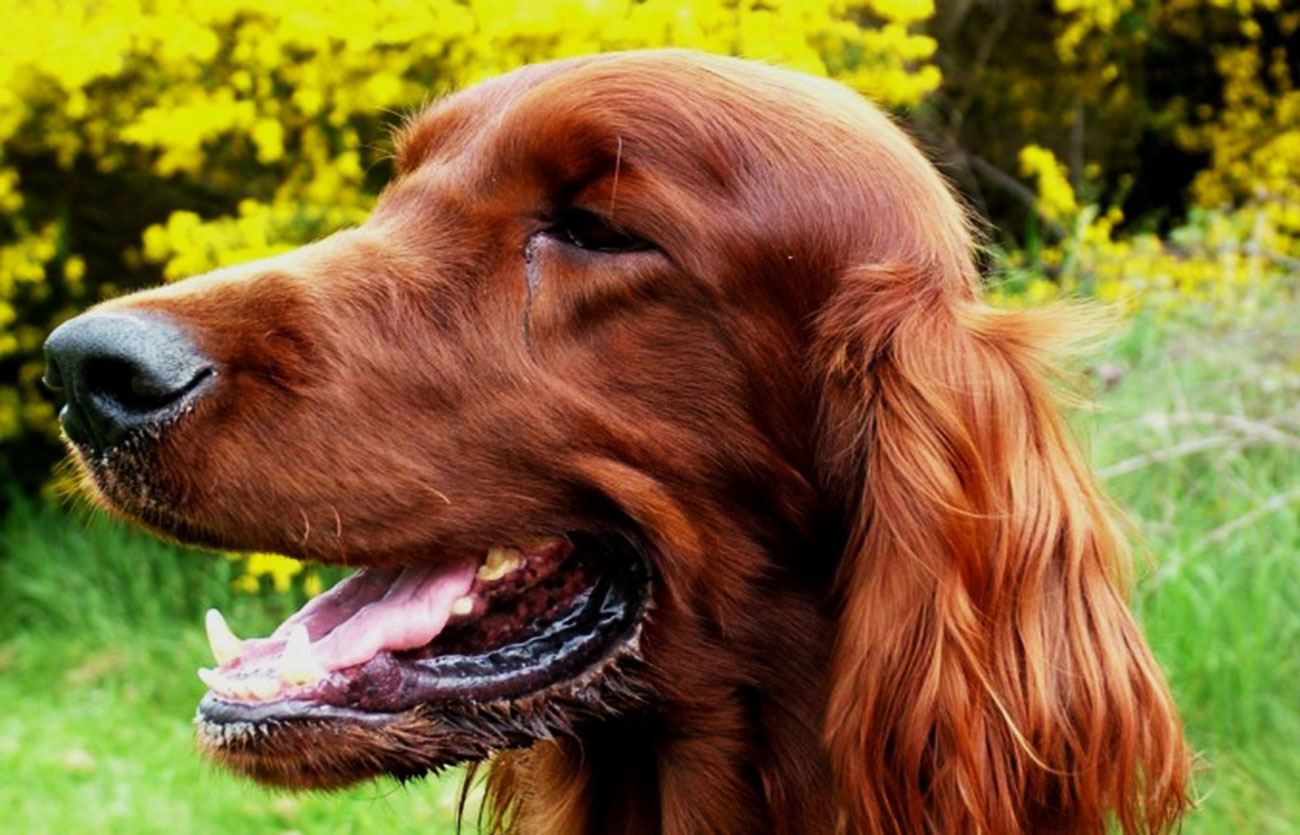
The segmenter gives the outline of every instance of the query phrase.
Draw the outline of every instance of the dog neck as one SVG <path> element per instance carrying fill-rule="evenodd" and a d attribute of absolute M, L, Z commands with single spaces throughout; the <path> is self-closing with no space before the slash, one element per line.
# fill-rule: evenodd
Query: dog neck
<path fill-rule="evenodd" d="M 785 589 L 754 603 L 783 613 L 782 624 L 767 623 L 762 635 L 737 632 L 730 636 L 731 653 L 707 655 L 711 648 L 676 646 L 674 652 L 697 652 L 696 661 L 673 666 L 673 680 L 661 683 L 665 701 L 652 713 L 578 727 L 574 737 L 539 743 L 524 751 L 506 752 L 493 760 L 488 782 L 488 802 L 497 817 L 496 830 L 524 835 L 656 835 L 784 833 L 799 835 L 834 831 L 835 803 L 821 736 L 826 686 L 824 677 L 829 626 L 814 595 Z"/>

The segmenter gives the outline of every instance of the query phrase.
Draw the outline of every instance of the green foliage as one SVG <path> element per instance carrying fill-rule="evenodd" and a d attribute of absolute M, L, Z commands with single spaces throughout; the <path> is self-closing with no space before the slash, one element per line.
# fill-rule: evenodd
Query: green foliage
<path fill-rule="evenodd" d="M 945 80 L 918 115 L 922 133 L 952 161 L 951 173 L 976 206 L 1005 234 L 1015 233 L 1038 207 L 1013 185 L 1022 149 L 1030 145 L 1045 147 L 1066 163 L 1064 170 L 1080 203 L 1120 208 L 1129 229 L 1165 231 L 1185 220 L 1191 206 L 1224 211 L 1248 205 L 1260 207 L 1286 240 L 1282 255 L 1300 256 L 1300 180 L 1293 175 L 1300 165 L 1300 91 L 1296 87 L 1300 53 L 1300 9 L 1280 0 L 1057 0 L 1050 4 L 1018 0 L 977 0 L 941 5 L 927 28 L 940 43 L 935 58 Z"/>
<path fill-rule="evenodd" d="M 42 634 L 48 637 L 156 630 L 178 622 L 198 623 L 207 607 L 225 607 L 234 602 L 231 585 L 240 568 L 226 559 L 197 555 L 111 521 L 100 512 L 83 511 L 71 517 L 50 507 L 45 501 L 12 496 L 0 543 L 0 640 Z M 274 603 L 287 616 L 293 601 Z"/>
<path fill-rule="evenodd" d="M 316 835 L 379 833 L 390 835 L 452 835 L 461 774 L 457 772 L 403 786 L 385 780 L 333 795 L 275 793 L 220 772 L 200 759 L 193 743 L 192 715 L 203 688 L 193 674 L 195 666 L 210 663 L 201 630 L 190 623 L 134 629 L 114 643 L 89 635 L 25 636 L 0 643 L 0 768 L 0 807 L 6 811 L 0 831 L 33 835 L 179 835 L 310 832 Z"/>

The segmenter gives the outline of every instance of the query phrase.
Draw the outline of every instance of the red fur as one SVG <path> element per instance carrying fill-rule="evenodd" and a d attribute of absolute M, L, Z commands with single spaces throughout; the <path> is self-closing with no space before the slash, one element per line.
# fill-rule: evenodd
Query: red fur
<path fill-rule="evenodd" d="M 1170 829 L 1186 805 L 1188 751 L 1160 672 L 1123 602 L 1127 553 L 1103 498 L 1056 413 L 1051 356 L 1077 327 L 1073 311 L 1000 313 L 982 303 L 965 216 L 935 170 L 886 116 L 837 84 L 734 60 L 673 52 L 606 56 L 531 67 L 437 103 L 411 121 L 399 140 L 399 174 L 367 224 L 285 256 L 120 300 L 114 306 L 155 308 L 183 323 L 221 367 L 223 389 L 168 433 L 147 463 L 148 498 L 102 478 L 98 488 L 122 510 L 185 539 L 347 562 L 398 564 L 449 558 L 519 536 L 622 526 L 649 543 L 656 601 L 644 634 L 646 711 L 575 722 L 565 737 L 496 756 L 488 782 L 494 828 L 525 833 L 1103 833 L 1112 819 L 1126 833 Z M 564 204 L 579 204 L 655 245 L 643 253 L 599 256 L 537 237 Z M 364 729 L 346 742 L 365 751 Z"/>

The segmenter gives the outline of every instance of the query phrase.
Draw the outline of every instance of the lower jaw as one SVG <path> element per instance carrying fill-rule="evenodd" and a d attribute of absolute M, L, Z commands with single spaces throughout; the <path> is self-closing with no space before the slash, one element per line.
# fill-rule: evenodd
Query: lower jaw
<path fill-rule="evenodd" d="M 410 776 L 568 732 L 575 721 L 633 709 L 644 702 L 637 686 L 640 632 L 649 602 L 649 579 L 645 558 L 623 540 L 584 536 L 575 543 L 582 549 L 594 549 L 605 568 L 593 586 L 575 600 L 572 609 L 522 641 L 472 652 L 430 654 L 430 649 L 381 653 L 358 667 L 333 672 L 310 689 L 267 702 L 249 702 L 209 692 L 199 705 L 196 722 L 200 747 L 223 764 L 264 782 L 301 787 L 331 788 L 382 774 Z"/>
<path fill-rule="evenodd" d="M 297 789 L 331 790 L 382 777 L 410 780 L 462 763 L 481 761 L 502 750 L 526 747 L 539 741 L 573 735 L 578 725 L 640 710 L 646 705 L 639 648 L 640 628 L 638 624 L 629 640 L 579 678 L 519 697 L 486 702 L 462 700 L 420 705 L 400 712 L 385 713 L 304 702 L 260 706 L 233 705 L 210 693 L 201 700 L 195 721 L 197 746 L 214 762 L 265 785 Z"/>

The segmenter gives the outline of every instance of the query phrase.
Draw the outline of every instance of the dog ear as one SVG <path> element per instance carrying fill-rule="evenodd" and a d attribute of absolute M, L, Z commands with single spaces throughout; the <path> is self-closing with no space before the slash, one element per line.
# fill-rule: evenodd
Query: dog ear
<path fill-rule="evenodd" d="M 1070 310 L 1009 312 L 983 306 L 971 282 L 937 281 L 914 268 L 884 265 L 859 269 L 843 280 L 818 320 L 816 360 L 823 390 L 820 458 L 830 494 L 843 497 L 847 543 L 835 580 L 839 610 L 825 733 L 847 831 L 917 833 L 1104 832 L 1112 820 L 1126 833 L 1165 830 L 1185 809 L 1189 759 L 1178 717 L 1160 671 L 1125 605 L 1126 548 L 1103 496 L 1074 449 L 1053 397 L 1051 355 L 1077 323 Z"/>

